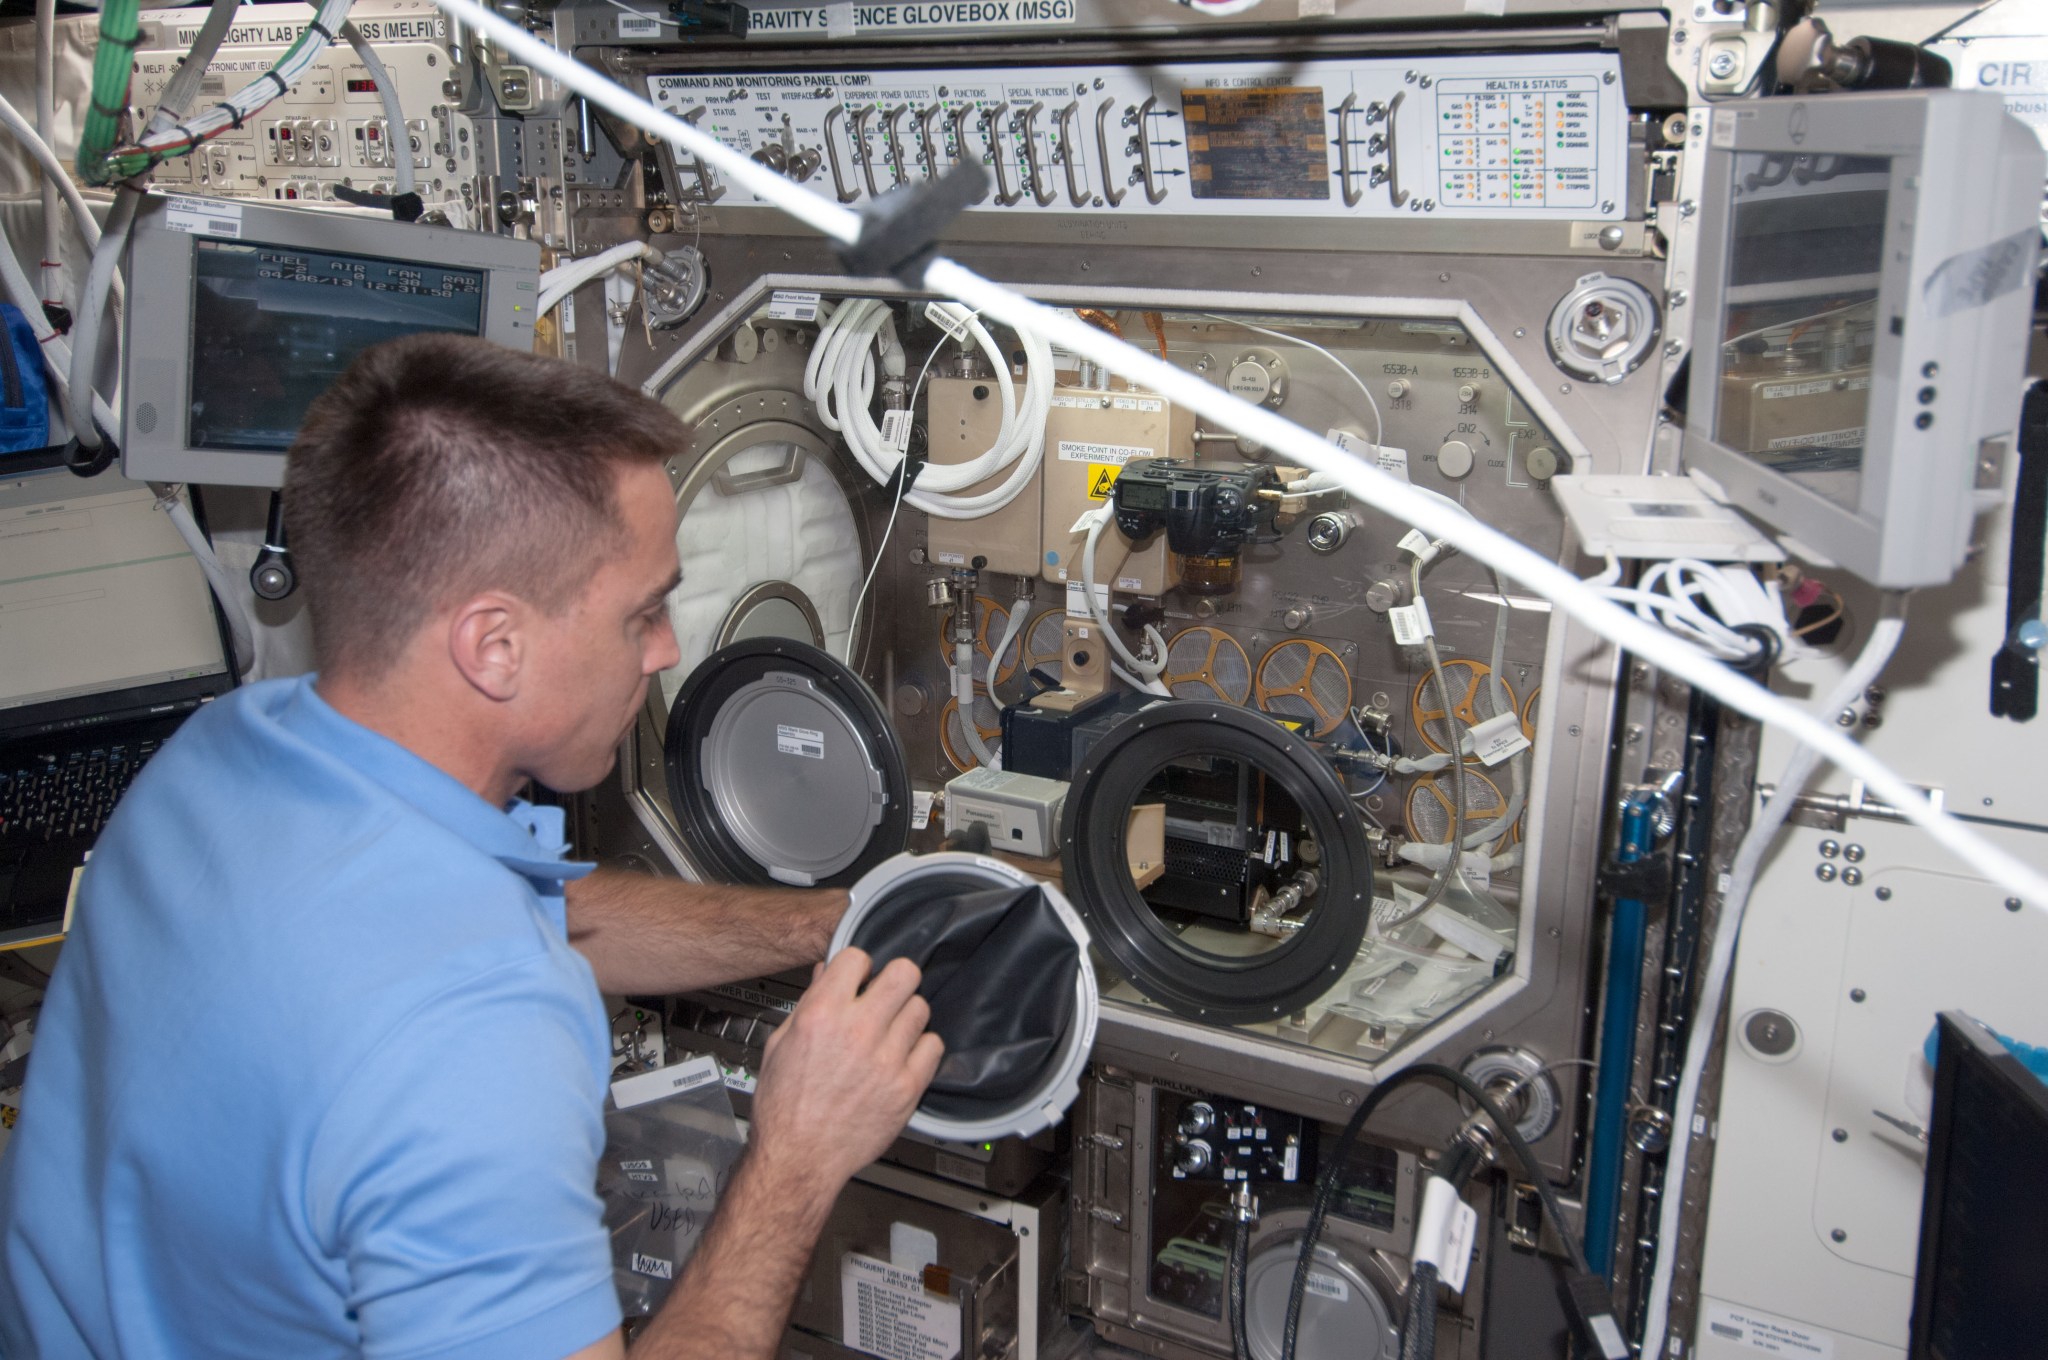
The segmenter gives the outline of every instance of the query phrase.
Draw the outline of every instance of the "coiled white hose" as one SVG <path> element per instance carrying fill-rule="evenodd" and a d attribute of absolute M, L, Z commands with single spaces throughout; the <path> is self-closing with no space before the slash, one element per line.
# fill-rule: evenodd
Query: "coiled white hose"
<path fill-rule="evenodd" d="M 1043 458 L 1045 425 L 1051 402 L 1053 363 L 1049 346 L 1041 337 L 1023 336 L 1027 367 L 1024 391 L 1020 398 L 1006 357 L 980 319 L 969 316 L 964 324 L 968 336 L 988 357 L 1000 395 L 1000 424 L 994 445 L 964 464 L 928 464 L 904 499 L 911 506 L 936 517 L 961 520 L 979 518 L 1010 503 L 1032 482 Z M 878 380 L 901 384 L 906 366 L 890 303 L 857 297 L 844 302 L 823 319 L 818 340 L 806 365 L 804 389 L 826 427 L 840 434 L 859 463 L 878 484 L 891 484 L 905 455 L 887 443 L 871 412 Z M 995 488 L 969 495 L 966 490 L 1008 467 L 1011 474 Z"/>

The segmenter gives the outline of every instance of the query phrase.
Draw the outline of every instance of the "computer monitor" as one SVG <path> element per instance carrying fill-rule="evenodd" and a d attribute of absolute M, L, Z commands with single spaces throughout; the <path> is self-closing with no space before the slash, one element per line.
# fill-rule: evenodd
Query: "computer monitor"
<path fill-rule="evenodd" d="M 1990 92 L 1926 90 L 1739 101 L 1714 108 L 1704 165 L 1684 458 L 1729 501 L 1807 551 L 1881 587 L 1904 588 L 1945 582 L 1963 562 L 1975 513 L 1994 505 L 2017 430 L 2047 167 L 2039 141 Z"/>
<path fill-rule="evenodd" d="M 1908 1360 L 2006 1360 L 2040 1353 L 2048 1317 L 2048 1203 L 2048 1088 L 1984 1026 L 1958 1012 L 1941 1014 Z"/>
<path fill-rule="evenodd" d="M 283 482 L 284 461 L 308 405 L 365 347 L 400 336 L 436 331 L 478 336 L 522 351 L 532 348 L 539 261 L 537 244 L 489 234 L 346 213 L 151 194 L 138 215 L 129 253 L 123 472 L 134 479 L 277 487 Z"/>

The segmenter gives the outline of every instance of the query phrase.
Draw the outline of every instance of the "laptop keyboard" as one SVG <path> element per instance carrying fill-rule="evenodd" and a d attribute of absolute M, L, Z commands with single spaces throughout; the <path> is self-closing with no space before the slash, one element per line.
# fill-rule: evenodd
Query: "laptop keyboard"
<path fill-rule="evenodd" d="M 160 745 L 157 739 L 108 745 L 29 760 L 14 769 L 0 768 L 0 847 L 14 848 L 97 835 L 136 773 Z"/>

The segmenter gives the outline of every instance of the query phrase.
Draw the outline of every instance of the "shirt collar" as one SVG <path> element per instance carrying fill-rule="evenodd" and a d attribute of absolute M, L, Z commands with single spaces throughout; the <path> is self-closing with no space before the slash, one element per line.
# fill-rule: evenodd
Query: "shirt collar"
<path fill-rule="evenodd" d="M 596 865 L 567 861 L 564 810 L 515 799 L 507 809 L 496 808 L 454 777 L 395 742 L 339 713 L 317 693 L 312 674 L 299 678 L 277 714 L 280 723 L 409 804 L 431 820 L 532 882 L 542 894 L 559 894 L 562 884 L 590 874 Z"/>

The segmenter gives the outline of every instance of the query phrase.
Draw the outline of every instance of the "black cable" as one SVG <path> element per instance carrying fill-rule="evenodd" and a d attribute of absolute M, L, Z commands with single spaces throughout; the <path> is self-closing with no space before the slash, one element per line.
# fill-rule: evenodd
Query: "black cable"
<path fill-rule="evenodd" d="M 1348 1153 L 1371 1115 L 1388 1096 L 1411 1081 L 1429 1077 L 1453 1085 L 1483 1110 L 1512 1147 L 1577 1275 L 1588 1274 L 1583 1248 L 1569 1229 L 1561 1209 L 1525 1139 L 1481 1087 L 1464 1073 L 1441 1064 L 1418 1063 L 1391 1074 L 1370 1091 L 1350 1117 L 1317 1185 L 1289 1293 L 1280 1360 L 1295 1360 L 1300 1318 L 1315 1249 Z"/>
<path fill-rule="evenodd" d="M 1409 1287 L 1405 1294 L 1403 1315 L 1400 1326 L 1399 1360 L 1434 1360 L 1436 1315 L 1441 1283 L 1438 1266 L 1429 1262 L 1414 1262 Z M 1445 1181 L 1461 1195 L 1481 1164 L 1480 1148 L 1461 1132 L 1439 1161 L 1431 1176 Z"/>
<path fill-rule="evenodd" d="M 1227 1276 L 1228 1325 L 1232 1343 L 1234 1360 L 1250 1360 L 1248 1337 L 1246 1331 L 1246 1284 L 1247 1262 L 1251 1226 L 1248 1218 L 1239 1215 L 1233 1234 Z"/>
<path fill-rule="evenodd" d="M 1412 1267 L 1409 1287 L 1405 1294 L 1404 1313 L 1398 1353 L 1400 1360 L 1435 1360 L 1435 1322 L 1440 1282 L 1437 1267 L 1430 1262 L 1417 1262 Z"/>

